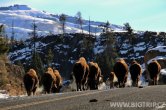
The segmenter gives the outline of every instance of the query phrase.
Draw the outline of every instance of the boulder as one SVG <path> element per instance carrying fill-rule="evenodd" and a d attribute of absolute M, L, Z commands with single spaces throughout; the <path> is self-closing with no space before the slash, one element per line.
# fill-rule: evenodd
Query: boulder
<path fill-rule="evenodd" d="M 147 51 L 145 55 L 144 56 L 144 60 L 146 69 L 146 73 L 145 77 L 148 79 L 149 78 L 149 74 L 147 70 L 147 65 L 154 59 L 158 61 L 161 66 L 161 70 L 162 69 L 166 68 L 166 46 L 159 46 L 154 48 L 153 48 Z M 159 79 L 159 84 L 164 84 L 162 83 L 166 84 L 166 78 L 165 80 L 166 76 L 165 74 L 160 74 Z"/>

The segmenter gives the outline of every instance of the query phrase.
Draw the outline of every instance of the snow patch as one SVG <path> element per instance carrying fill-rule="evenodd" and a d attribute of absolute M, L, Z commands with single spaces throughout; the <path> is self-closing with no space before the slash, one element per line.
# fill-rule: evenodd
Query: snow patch
<path fill-rule="evenodd" d="M 5 99 L 9 98 L 9 95 L 8 95 L 6 90 L 0 90 L 0 99 Z"/>
<path fill-rule="evenodd" d="M 153 48 L 147 51 L 158 50 L 160 52 L 166 52 L 166 46 L 160 46 Z"/>
<path fill-rule="evenodd" d="M 160 73 L 163 75 L 166 75 L 166 67 L 165 69 L 161 69 Z"/>

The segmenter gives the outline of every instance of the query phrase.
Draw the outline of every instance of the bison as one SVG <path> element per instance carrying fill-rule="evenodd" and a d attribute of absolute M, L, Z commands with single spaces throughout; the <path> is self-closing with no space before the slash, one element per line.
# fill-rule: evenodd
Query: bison
<path fill-rule="evenodd" d="M 93 90 L 98 89 L 98 86 L 100 78 L 102 78 L 101 71 L 101 70 L 98 65 L 97 63 L 91 62 L 89 64 L 89 72 L 88 81 L 88 85 L 90 88 L 90 90 Z"/>
<path fill-rule="evenodd" d="M 43 75 L 42 80 L 45 94 L 46 93 L 51 93 L 53 89 L 53 88 L 57 88 L 56 81 L 57 79 L 55 74 L 54 73 L 53 69 L 52 68 L 48 68 L 47 70 Z"/>
<path fill-rule="evenodd" d="M 82 58 L 78 58 L 80 59 L 74 64 L 73 69 L 73 74 L 75 78 L 76 81 L 77 91 L 81 90 L 79 91 L 85 90 L 85 84 L 86 84 L 89 72 L 89 67 L 84 57 L 80 57 Z"/>
<path fill-rule="evenodd" d="M 161 67 L 157 60 L 151 60 L 153 61 L 149 63 L 148 66 L 148 71 L 153 84 L 153 85 L 157 85 L 158 83 L 159 74 L 161 69 Z"/>
<path fill-rule="evenodd" d="M 118 59 L 113 68 L 113 70 L 118 80 L 118 83 L 119 87 L 125 87 L 125 83 L 127 82 L 128 70 L 128 66 L 124 60 L 125 59 L 119 58 L 121 59 Z"/>
<path fill-rule="evenodd" d="M 56 77 L 56 83 L 55 81 L 56 85 L 56 86 L 53 87 L 52 90 L 53 93 L 57 93 L 60 92 L 61 87 L 62 89 L 62 85 L 63 81 L 62 83 L 62 78 L 58 70 L 54 70 L 54 73 Z"/>
<path fill-rule="evenodd" d="M 137 61 L 133 60 L 131 63 L 131 64 L 130 68 L 129 68 L 132 81 L 132 86 L 138 87 L 138 81 L 140 80 L 140 76 L 142 72 L 141 66 L 140 65 Z"/>
<path fill-rule="evenodd" d="M 35 70 L 34 69 L 31 69 L 24 75 L 23 79 L 24 85 L 28 95 L 29 97 L 33 91 L 33 95 L 35 95 L 36 90 L 38 86 L 39 81 L 38 78 L 38 77 Z"/>

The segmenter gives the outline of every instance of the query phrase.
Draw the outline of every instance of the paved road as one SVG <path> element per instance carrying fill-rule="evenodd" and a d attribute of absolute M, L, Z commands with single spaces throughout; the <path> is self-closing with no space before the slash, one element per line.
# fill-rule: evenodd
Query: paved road
<path fill-rule="evenodd" d="M 143 110 L 166 110 L 166 85 L 161 85 L 163 86 L 152 86 L 141 88 L 134 88 L 136 87 L 129 88 L 125 88 L 106 90 L 90 91 L 78 92 L 74 92 L 58 94 L 53 94 L 37 96 L 29 97 L 19 97 L 0 100 L 0 110 L 6 110 L 10 109 L 15 110 Z M 122 102 L 119 104 L 129 104 L 129 106 L 128 107 L 124 107 L 126 105 L 122 105 L 123 107 L 117 107 L 117 105 L 113 106 L 112 104 L 116 102 Z M 156 104 L 160 105 L 157 107 L 152 106 Z"/>

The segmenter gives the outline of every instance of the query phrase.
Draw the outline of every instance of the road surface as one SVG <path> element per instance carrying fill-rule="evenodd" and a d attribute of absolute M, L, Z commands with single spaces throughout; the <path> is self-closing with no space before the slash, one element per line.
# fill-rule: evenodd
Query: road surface
<path fill-rule="evenodd" d="M 158 86 L 150 86 L 142 88 L 130 87 L 124 88 L 120 88 L 105 90 L 86 91 L 80 92 L 73 92 L 56 94 L 52 94 L 36 96 L 26 97 L 20 97 L 5 99 L 0 99 L 0 110 L 52 110 L 143 110 L 166 110 L 166 85 L 162 85 Z M 114 103 L 119 103 L 123 105 L 121 106 L 113 105 L 111 104 L 116 104 Z M 127 106 L 124 104 L 129 104 L 129 106 L 125 107 Z M 158 105 L 154 106 L 152 106 L 156 104 Z"/>

